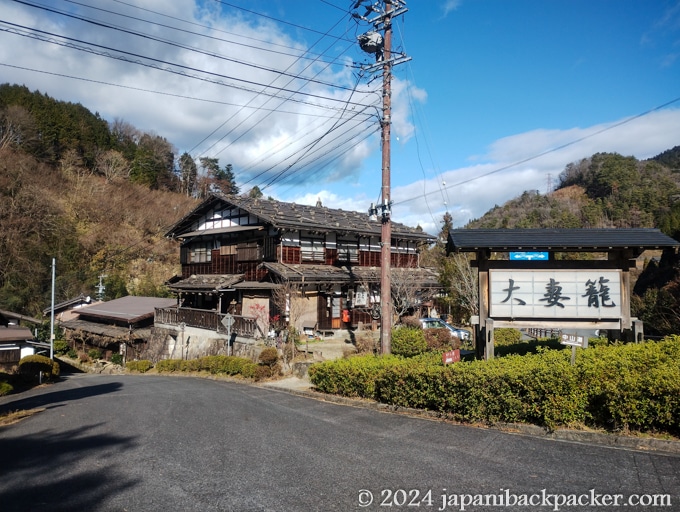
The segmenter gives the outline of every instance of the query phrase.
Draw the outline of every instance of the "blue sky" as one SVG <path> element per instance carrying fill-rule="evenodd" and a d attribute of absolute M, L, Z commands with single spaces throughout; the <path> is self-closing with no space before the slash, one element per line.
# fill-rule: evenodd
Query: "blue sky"
<path fill-rule="evenodd" d="M 45 0 L 25 0 L 33 6 L 9 0 L 0 0 L 0 82 L 20 83 L 58 99 L 80 103 L 110 121 L 118 118 L 167 138 L 180 153 L 218 157 L 222 164 L 231 163 L 244 191 L 256 184 L 277 199 L 314 204 L 319 197 L 326 206 L 363 211 L 380 197 L 381 161 L 377 112 L 380 102 L 380 75 L 357 78 L 356 64 L 372 60 L 353 41 L 370 27 L 350 19 L 350 0 L 175 0 L 91 0 L 87 2 L 52 0 L 47 12 Z M 567 164 L 605 150 L 645 159 L 680 144 L 680 1 L 610 0 L 586 1 L 408 0 L 408 12 L 395 20 L 393 44 L 413 59 L 394 68 L 391 176 L 395 220 L 436 233 L 444 211 L 449 210 L 458 226 L 529 189 L 545 194 Z M 95 48 L 95 53 L 76 50 L 73 46 Z M 267 86 L 271 95 L 254 94 Z M 35 29 L 50 33 L 36 39 Z"/>

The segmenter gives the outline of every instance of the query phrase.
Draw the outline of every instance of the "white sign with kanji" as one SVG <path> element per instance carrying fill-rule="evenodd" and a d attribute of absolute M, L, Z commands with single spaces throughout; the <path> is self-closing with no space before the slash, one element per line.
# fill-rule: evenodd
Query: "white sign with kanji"
<path fill-rule="evenodd" d="M 489 274 L 490 278 L 490 316 L 494 318 L 566 318 L 589 319 L 617 319 L 621 317 L 622 287 L 622 278 L 621 271 L 613 270 L 491 270 Z"/>

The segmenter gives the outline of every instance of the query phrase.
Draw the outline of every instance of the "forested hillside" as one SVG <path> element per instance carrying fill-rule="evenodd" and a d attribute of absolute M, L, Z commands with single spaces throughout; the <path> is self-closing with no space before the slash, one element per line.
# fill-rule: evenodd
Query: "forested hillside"
<path fill-rule="evenodd" d="M 163 237 L 165 230 L 196 204 L 198 193 L 190 188 L 174 165 L 173 147 L 161 137 L 140 132 L 127 123 L 116 121 L 112 126 L 82 106 L 58 101 L 40 93 L 31 93 L 25 87 L 2 85 L 0 89 L 0 262 L 0 308 L 37 316 L 50 304 L 52 257 L 57 261 L 56 301 L 70 299 L 81 293 L 92 294 L 102 275 L 108 299 L 128 294 L 155 295 L 164 293 L 163 282 L 179 269 L 177 247 Z"/>
<path fill-rule="evenodd" d="M 99 176 L 74 172 L 72 168 L 46 164 L 25 153 L 5 148 L 0 151 L 0 283 L 0 308 L 37 316 L 50 302 L 52 257 L 57 259 L 56 300 L 62 301 L 82 293 L 92 294 L 100 276 L 104 276 L 107 299 L 129 294 L 152 295 L 162 294 L 162 283 L 178 270 L 178 249 L 163 237 L 166 229 L 195 204 L 195 199 L 170 191 L 151 190 L 147 187 L 127 182 L 109 182 Z"/>
<path fill-rule="evenodd" d="M 231 165 L 220 166 L 218 159 L 207 157 L 200 158 L 198 163 L 188 154 L 177 155 L 177 150 L 162 136 L 141 131 L 123 120 L 117 119 L 110 124 L 81 105 L 59 101 L 37 91 L 33 93 L 23 86 L 2 84 L 0 88 L 0 149 L 18 150 L 31 156 L 41 163 L 58 167 L 71 174 L 100 176 L 108 182 L 126 182 L 144 186 L 150 189 L 179 192 L 189 196 L 202 197 L 212 191 L 238 194 Z M 200 166 L 204 173 L 197 172 Z"/>
<path fill-rule="evenodd" d="M 496 206 L 481 218 L 470 222 L 467 228 L 591 228 L 628 227 L 657 227 L 670 236 L 678 237 L 680 233 L 680 169 L 669 167 L 660 162 L 672 162 L 680 152 L 680 145 L 651 160 L 639 161 L 633 157 L 601 153 L 568 165 L 560 175 L 557 189 L 548 195 L 541 194 L 536 191 L 527 192 L 501 206 Z"/>
<path fill-rule="evenodd" d="M 171 143 L 158 134 L 142 132 L 123 120 L 117 119 L 110 123 L 81 105 L 56 100 L 39 91 L 31 92 L 25 86 L 2 84 L 0 88 L 0 263 L 0 308 L 37 316 L 51 301 L 51 258 L 57 259 L 56 302 L 72 298 L 81 293 L 92 294 L 101 277 L 106 288 L 105 299 L 111 299 L 128 294 L 159 295 L 166 293 L 163 283 L 179 269 L 177 247 L 162 237 L 167 229 L 211 192 L 239 193 L 231 164 L 221 166 L 217 158 L 203 157 L 197 162 L 187 153 L 179 155 Z"/>

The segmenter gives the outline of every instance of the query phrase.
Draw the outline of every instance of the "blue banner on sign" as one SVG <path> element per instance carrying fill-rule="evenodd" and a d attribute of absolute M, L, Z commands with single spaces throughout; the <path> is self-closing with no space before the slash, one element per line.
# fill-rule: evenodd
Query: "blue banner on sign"
<path fill-rule="evenodd" d="M 549 252 L 510 252 L 510 260 L 520 260 L 531 261 L 535 260 L 540 261 L 545 261 L 549 260 Z"/>

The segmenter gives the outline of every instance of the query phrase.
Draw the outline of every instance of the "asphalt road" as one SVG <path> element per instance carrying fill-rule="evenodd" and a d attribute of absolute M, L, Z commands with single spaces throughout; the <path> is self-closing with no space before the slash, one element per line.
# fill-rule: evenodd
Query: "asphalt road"
<path fill-rule="evenodd" d="M 231 382 L 159 376 L 72 375 L 58 383 L 20 395 L 0 398 L 0 412 L 44 406 L 45 410 L 17 424 L 0 428 L 0 511 L 249 511 L 450 510 L 488 511 L 511 510 L 627 510 L 680 510 L 680 456 L 550 440 L 463 426 L 329 403 L 270 389 Z M 655 501 L 666 506 L 640 506 Z"/>

